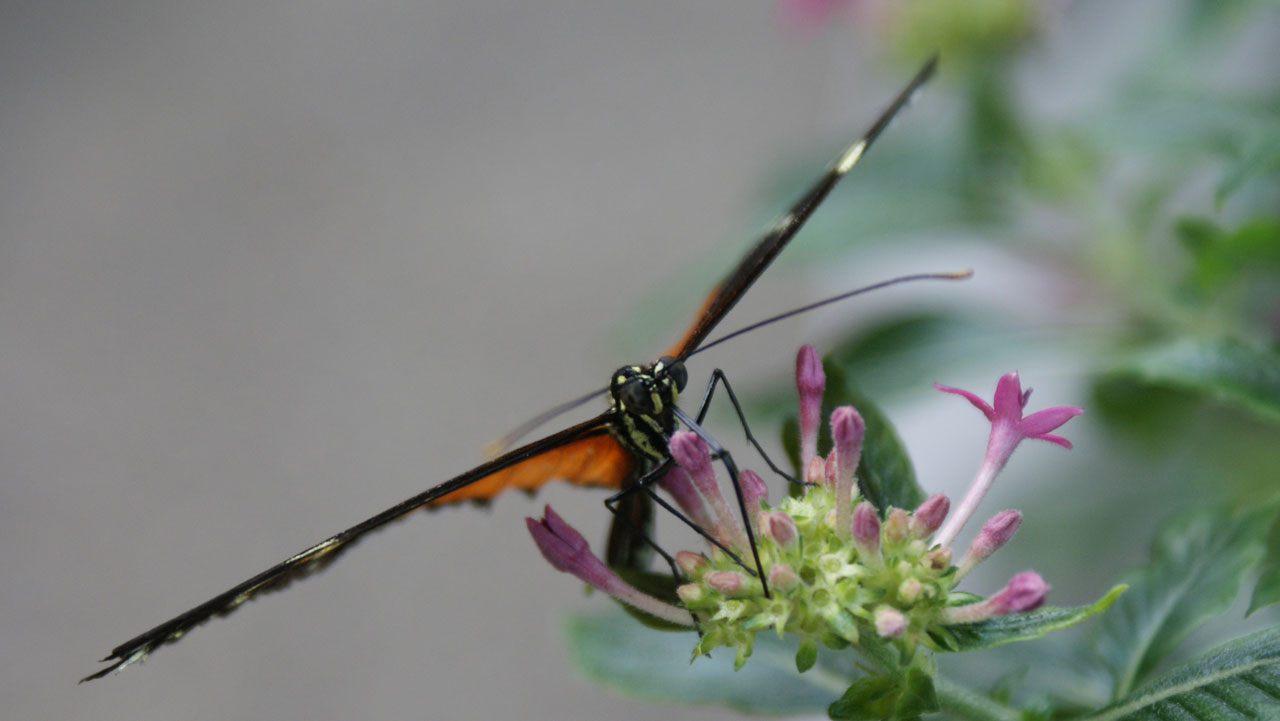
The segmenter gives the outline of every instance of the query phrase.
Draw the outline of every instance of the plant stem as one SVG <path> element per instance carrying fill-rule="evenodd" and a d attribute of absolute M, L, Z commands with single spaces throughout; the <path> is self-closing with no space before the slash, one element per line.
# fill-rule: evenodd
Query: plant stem
<path fill-rule="evenodd" d="M 972 721 L 1020 721 L 1020 713 L 1015 710 L 984 696 L 975 693 L 956 683 L 939 675 L 934 677 L 935 689 L 942 709 L 958 717 Z"/>

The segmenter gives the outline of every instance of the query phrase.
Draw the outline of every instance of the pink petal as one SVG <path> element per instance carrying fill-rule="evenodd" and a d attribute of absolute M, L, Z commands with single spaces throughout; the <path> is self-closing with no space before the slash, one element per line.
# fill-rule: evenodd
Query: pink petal
<path fill-rule="evenodd" d="M 1018 432 L 1026 437 L 1041 437 L 1064 424 L 1072 418 L 1083 413 L 1083 409 L 1077 407 L 1059 406 L 1042 410 L 1023 418 L 1018 424 Z"/>
<path fill-rule="evenodd" d="M 993 408 L 977 395 L 968 391 L 935 383 L 935 389 L 945 392 L 960 395 L 965 398 L 985 415 L 989 421 L 994 421 L 994 412 Z"/>
<path fill-rule="evenodd" d="M 1022 416 L 1022 394 L 1019 377 L 1016 371 L 1005 374 L 999 379 L 995 393 L 994 400 L 995 415 L 999 418 L 1016 423 Z"/>
<path fill-rule="evenodd" d="M 548 504 L 544 510 L 546 527 L 557 537 L 575 552 L 581 552 L 588 549 L 589 543 L 584 537 L 558 515 Z"/>
<path fill-rule="evenodd" d="M 1059 445 L 1067 449 L 1072 449 L 1073 445 L 1070 441 L 1063 437 L 1051 434 L 1043 434 L 1035 436 L 1035 438 L 1048 441 Z"/>

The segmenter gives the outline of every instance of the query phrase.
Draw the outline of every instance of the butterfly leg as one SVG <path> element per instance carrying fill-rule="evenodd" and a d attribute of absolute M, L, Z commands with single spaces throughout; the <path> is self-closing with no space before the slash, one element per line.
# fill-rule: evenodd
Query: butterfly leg
<path fill-rule="evenodd" d="M 699 423 L 677 406 L 674 409 L 676 417 L 687 427 L 701 438 L 709 447 L 712 457 L 720 460 L 728 471 L 742 517 L 743 523 L 754 561 L 756 573 L 762 585 L 765 598 L 771 597 L 755 539 L 752 520 L 746 509 L 745 500 L 739 479 L 739 472 L 731 454 L 703 429 Z"/>
<path fill-rule="evenodd" d="M 661 507 L 693 530 L 711 544 L 725 553 L 736 563 L 755 576 L 757 570 L 752 570 L 737 554 L 683 513 L 653 491 L 652 485 L 669 470 L 673 462 L 669 459 L 635 481 L 632 485 L 605 499 L 604 504 L 619 521 L 632 527 L 648 545 L 656 550 L 673 565 L 675 561 L 648 536 L 643 529 L 638 528 L 622 515 L 615 505 L 633 494 L 642 492 Z"/>
<path fill-rule="evenodd" d="M 702 424 L 709 409 L 712 398 L 718 384 L 722 384 L 726 392 L 743 429 L 747 440 L 751 443 L 772 471 L 791 483 L 803 486 L 809 484 L 782 470 L 765 451 L 753 434 L 746 419 L 745 414 L 725 374 L 721 369 L 717 368 L 712 373 L 712 379 L 708 384 L 699 408 L 697 423 Z"/>

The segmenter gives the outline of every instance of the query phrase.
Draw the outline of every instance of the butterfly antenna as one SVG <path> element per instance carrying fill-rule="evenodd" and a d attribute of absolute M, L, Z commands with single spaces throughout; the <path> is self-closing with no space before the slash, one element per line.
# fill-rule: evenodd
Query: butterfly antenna
<path fill-rule="evenodd" d="M 486 444 L 483 451 L 488 459 L 498 456 L 512 446 L 518 440 L 542 424 L 561 414 L 585 404 L 595 398 L 607 394 L 608 388 L 602 388 L 555 406 L 526 421 L 499 438 Z"/>
<path fill-rule="evenodd" d="M 964 280 L 973 276 L 973 270 L 964 270 L 960 271 L 912 274 L 901 276 L 851 290 L 765 319 L 736 330 L 700 346 L 681 357 L 682 360 L 737 337 L 771 324 L 853 297 L 891 286 L 909 282 L 928 280 Z"/>

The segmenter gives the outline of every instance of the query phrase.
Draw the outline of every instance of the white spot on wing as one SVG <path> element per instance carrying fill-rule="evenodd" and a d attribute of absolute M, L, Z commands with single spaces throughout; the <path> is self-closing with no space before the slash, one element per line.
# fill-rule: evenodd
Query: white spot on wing
<path fill-rule="evenodd" d="M 865 140 L 859 140 L 847 150 L 836 165 L 836 172 L 841 175 L 847 173 L 856 163 L 860 158 L 866 148 L 866 144 Z"/>

